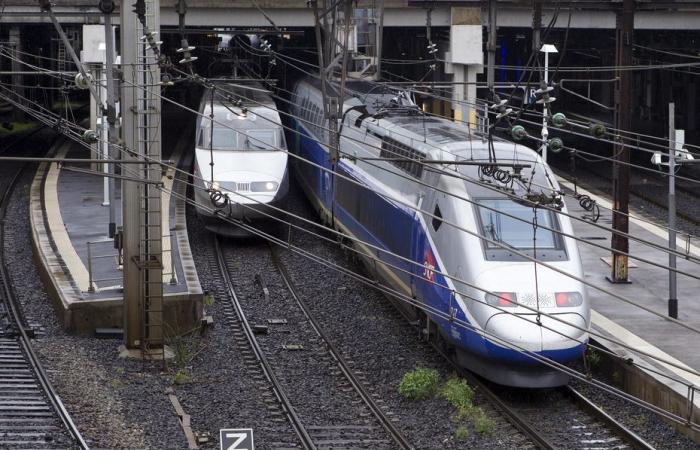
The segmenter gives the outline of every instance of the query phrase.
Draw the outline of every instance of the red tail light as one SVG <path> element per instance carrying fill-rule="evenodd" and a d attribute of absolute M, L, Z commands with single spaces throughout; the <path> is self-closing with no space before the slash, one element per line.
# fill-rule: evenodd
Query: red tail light
<path fill-rule="evenodd" d="M 558 307 L 571 307 L 580 306 L 583 301 L 583 296 L 578 292 L 560 292 L 555 294 L 555 299 Z"/>
<path fill-rule="evenodd" d="M 495 292 L 492 294 L 486 294 L 486 302 L 491 305 L 495 306 L 504 307 L 513 307 L 518 306 L 513 302 L 517 302 L 517 297 L 515 293 L 503 292 Z"/>

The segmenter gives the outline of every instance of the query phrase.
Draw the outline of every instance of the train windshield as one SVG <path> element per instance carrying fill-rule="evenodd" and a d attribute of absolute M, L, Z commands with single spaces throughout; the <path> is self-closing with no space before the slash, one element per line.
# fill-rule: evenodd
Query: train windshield
<path fill-rule="evenodd" d="M 250 150 L 275 150 L 277 146 L 276 137 L 276 130 L 268 129 L 248 129 L 245 136 L 242 136 L 244 143 L 243 148 Z"/>
<path fill-rule="evenodd" d="M 525 206 L 508 199 L 478 199 L 478 211 L 482 229 L 482 233 L 484 237 L 493 241 L 515 249 L 532 249 L 536 247 L 538 250 L 557 249 L 561 248 L 561 241 L 554 232 L 541 227 L 558 230 L 557 222 L 552 212 L 548 210 Z M 484 241 L 488 249 L 503 248 L 490 242 Z M 536 231 L 534 225 L 536 219 L 537 226 Z"/>
<path fill-rule="evenodd" d="M 211 147 L 216 150 L 235 150 L 237 147 L 237 134 L 238 134 L 235 130 L 228 128 L 215 126 L 213 130 L 212 137 L 212 142 Z M 206 138 L 206 131 L 205 136 Z"/>
<path fill-rule="evenodd" d="M 254 151 L 267 150 L 275 150 L 280 146 L 277 137 L 280 131 L 272 129 L 246 129 L 239 131 L 231 128 L 214 125 L 213 134 L 210 127 L 203 128 L 200 137 L 200 146 L 206 148 L 210 147 L 215 150 L 239 150 L 243 151 L 248 150 Z"/>

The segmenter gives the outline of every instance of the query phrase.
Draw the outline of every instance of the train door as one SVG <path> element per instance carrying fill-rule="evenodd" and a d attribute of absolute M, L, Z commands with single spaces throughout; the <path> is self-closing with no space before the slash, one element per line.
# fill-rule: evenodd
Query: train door
<path fill-rule="evenodd" d="M 415 298 L 422 299 L 421 292 L 424 292 L 426 274 L 429 274 L 429 266 L 435 262 L 430 260 L 431 254 L 426 254 L 426 250 L 429 246 L 429 237 L 431 230 L 431 225 L 433 218 L 421 212 L 416 212 L 416 222 L 412 236 L 412 260 L 418 263 L 413 265 L 411 289 Z M 428 188 L 423 191 L 418 207 L 418 210 L 434 213 L 437 203 L 437 194 L 434 189 Z M 425 170 L 423 180 L 427 185 L 432 186 L 436 185 L 438 177 L 435 173 Z M 424 219 L 425 228 L 420 221 L 420 216 Z"/>

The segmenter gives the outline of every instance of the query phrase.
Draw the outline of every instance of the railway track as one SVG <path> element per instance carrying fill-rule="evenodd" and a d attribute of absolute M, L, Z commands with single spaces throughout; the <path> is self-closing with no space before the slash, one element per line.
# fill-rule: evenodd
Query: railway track
<path fill-rule="evenodd" d="M 369 390 L 362 378 L 361 367 L 354 367 L 354 362 L 346 360 L 319 327 L 296 288 L 275 250 L 271 248 L 264 272 L 242 274 L 248 253 L 257 250 L 240 246 L 224 248 L 217 238 L 215 245 L 219 268 L 230 292 L 231 304 L 227 319 L 241 328 L 263 373 L 264 379 L 271 387 L 270 408 L 275 408 L 274 402 L 281 406 L 279 414 L 285 417 L 291 424 L 302 447 L 312 449 L 400 448 L 409 449 L 413 447 L 392 421 L 391 414 Z M 250 279 L 255 279 L 256 295 L 252 290 Z M 245 296 L 240 292 L 248 290 Z"/>
<path fill-rule="evenodd" d="M 4 263 L 4 232 L 7 204 L 13 189 L 23 169 L 18 169 L 12 165 L 4 164 L 5 168 L 0 175 L 0 180 L 8 180 L 0 186 L 0 400 L 0 449 L 89 448 L 48 379 L 46 374 L 32 347 L 31 332 L 25 324 Z"/>
<path fill-rule="evenodd" d="M 476 392 L 484 396 L 492 408 L 491 415 L 499 414 L 527 438 L 523 443 L 521 448 L 562 449 L 600 450 L 615 449 L 651 450 L 655 449 L 638 435 L 618 421 L 573 387 L 565 386 L 557 389 L 543 390 L 539 389 L 531 390 L 508 388 L 487 382 L 461 367 L 435 343 L 431 342 L 436 351 L 442 355 L 464 379 L 476 388 Z"/>

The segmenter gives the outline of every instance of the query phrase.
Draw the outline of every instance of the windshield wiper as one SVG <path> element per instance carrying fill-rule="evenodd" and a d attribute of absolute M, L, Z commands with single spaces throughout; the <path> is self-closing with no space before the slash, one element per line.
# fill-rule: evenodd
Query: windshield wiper
<path fill-rule="evenodd" d="M 270 148 L 263 146 L 265 145 L 260 145 L 252 143 L 249 138 L 246 138 L 246 144 L 250 147 L 252 147 L 263 150 L 271 150 Z"/>

